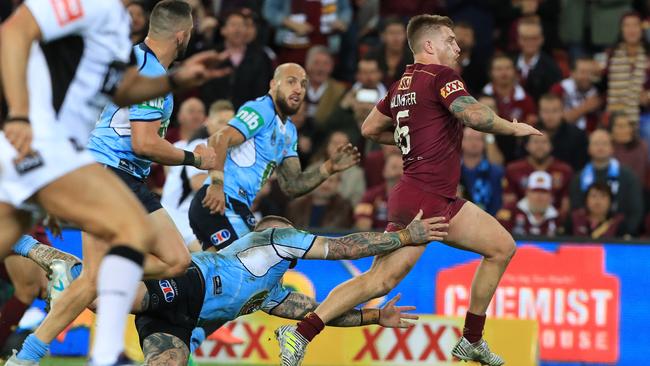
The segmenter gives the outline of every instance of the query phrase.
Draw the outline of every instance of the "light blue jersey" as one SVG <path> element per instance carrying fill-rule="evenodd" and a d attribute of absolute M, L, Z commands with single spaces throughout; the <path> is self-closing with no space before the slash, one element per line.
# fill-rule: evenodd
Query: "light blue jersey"
<path fill-rule="evenodd" d="M 104 109 L 92 133 L 87 147 L 99 163 L 121 169 L 138 178 L 143 179 L 147 177 L 150 172 L 151 161 L 144 157 L 136 155 L 133 150 L 131 142 L 131 121 L 150 122 L 161 121 L 161 126 L 158 133 L 163 138 L 169 125 L 173 107 L 173 97 L 171 93 L 161 97 L 125 108 L 120 108 L 110 102 Z M 140 43 L 133 48 L 140 74 L 150 77 L 164 76 L 168 72 L 148 46 L 144 43 Z"/>
<path fill-rule="evenodd" d="M 311 248 L 316 239 L 314 235 L 292 228 L 268 229 L 261 232 L 253 232 L 241 238 L 219 253 L 203 252 L 192 254 L 192 260 L 201 271 L 205 282 L 205 292 L 204 301 L 200 315 L 200 322 L 225 322 L 261 309 L 269 311 L 282 302 L 290 293 L 281 284 L 281 279 L 294 260 L 302 258 Z"/>
<path fill-rule="evenodd" d="M 276 112 L 273 101 L 269 94 L 244 104 L 238 111 L 234 118 L 227 123 L 238 130 L 245 137 L 245 142 L 229 149 L 224 166 L 224 193 L 230 197 L 245 203 L 250 207 L 258 192 L 276 168 L 285 158 L 297 157 L 297 129 L 289 119 L 283 123 Z M 210 184 L 209 177 L 204 184 Z"/>

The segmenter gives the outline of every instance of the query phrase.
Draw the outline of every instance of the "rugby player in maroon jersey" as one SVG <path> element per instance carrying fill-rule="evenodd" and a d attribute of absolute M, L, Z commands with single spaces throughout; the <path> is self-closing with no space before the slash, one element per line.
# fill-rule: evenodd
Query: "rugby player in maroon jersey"
<path fill-rule="evenodd" d="M 392 85 L 388 93 L 369 114 L 362 127 L 362 133 L 365 137 L 383 144 L 395 144 L 401 149 L 404 163 L 404 175 L 390 194 L 388 205 L 388 232 L 403 229 L 420 210 L 424 210 L 424 217 L 445 216 L 449 223 L 444 243 L 462 249 L 478 253 L 483 256 L 472 283 L 469 308 L 465 320 L 463 335 L 451 352 L 454 357 L 464 360 L 473 360 L 489 366 L 503 365 L 504 361 L 490 350 L 482 337 L 486 311 L 502 275 L 515 252 L 515 243 L 511 235 L 491 216 L 472 203 L 456 197 L 456 189 L 460 176 L 461 140 L 465 126 L 488 133 L 517 136 L 540 135 L 539 131 L 529 125 L 499 118 L 489 107 L 477 102 L 466 90 L 463 80 L 454 69 L 459 53 L 452 22 L 449 18 L 435 15 L 420 15 L 411 19 L 407 28 L 408 43 L 413 53 L 415 63 L 407 67 L 401 79 Z M 354 306 L 388 293 L 405 277 L 424 251 L 424 247 L 408 247 L 376 258 L 369 271 L 338 286 L 314 312 L 309 314 L 296 326 L 283 326 L 276 331 L 283 365 L 300 365 L 306 346 L 328 322 Z M 368 313 L 363 317 L 379 315 Z"/>

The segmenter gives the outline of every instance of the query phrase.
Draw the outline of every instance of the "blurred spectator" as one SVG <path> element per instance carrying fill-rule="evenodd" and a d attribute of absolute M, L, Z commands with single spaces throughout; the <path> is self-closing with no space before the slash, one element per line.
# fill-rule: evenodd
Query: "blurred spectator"
<path fill-rule="evenodd" d="M 548 173 L 551 178 L 552 203 L 563 218 L 569 211 L 568 190 L 573 174 L 573 170 L 568 164 L 556 159 L 551 155 L 552 145 L 548 135 L 544 134 L 540 136 L 530 136 L 527 141 L 526 148 L 528 155 L 526 158 L 515 161 L 507 165 L 505 174 L 506 180 L 506 185 L 504 197 L 504 205 L 511 204 L 518 201 L 524 197 L 530 180 L 531 174 L 536 171 L 544 171 Z"/>
<path fill-rule="evenodd" d="M 247 31 L 246 42 L 248 44 L 253 44 L 257 45 L 263 49 L 266 54 L 273 64 L 276 62 L 277 56 L 273 49 L 269 47 L 266 43 L 261 42 L 258 38 L 259 33 L 258 30 L 258 26 L 264 26 L 259 24 L 260 22 L 258 14 L 251 11 L 249 11 L 250 15 L 245 18 L 245 22 Z M 241 11 L 245 11 L 249 9 L 244 9 Z"/>
<path fill-rule="evenodd" d="M 518 22 L 517 31 L 517 40 L 520 52 L 517 57 L 517 67 L 520 77 L 520 82 L 528 93 L 534 100 L 538 100 L 541 95 L 549 91 L 551 86 L 562 79 L 561 71 L 552 57 L 542 50 L 542 46 L 544 42 L 544 38 L 541 25 L 538 19 L 534 18 L 526 18 Z"/>
<path fill-rule="evenodd" d="M 375 34 L 380 20 L 379 13 L 380 0 L 353 0 L 354 14 L 354 23 L 356 27 L 356 39 L 358 42 L 362 42 L 368 37 L 373 34 Z"/>
<path fill-rule="evenodd" d="M 504 172 L 501 166 L 491 164 L 485 156 L 485 134 L 467 127 L 464 130 L 462 145 L 462 155 L 461 178 L 462 185 L 465 189 L 465 196 L 471 201 L 492 215 L 495 215 L 502 205 L 502 181 Z"/>
<path fill-rule="evenodd" d="M 571 208 L 576 209 L 584 207 L 584 194 L 593 183 L 605 183 L 609 185 L 613 193 L 612 210 L 624 214 L 624 221 L 622 225 L 622 233 L 630 235 L 634 235 L 637 231 L 643 215 L 643 205 L 641 184 L 631 170 L 621 165 L 619 161 L 613 157 L 613 147 L 611 135 L 606 130 L 596 129 L 589 137 L 589 153 L 591 160 L 582 171 L 576 174 L 571 182 L 570 191 Z"/>
<path fill-rule="evenodd" d="M 559 214 L 552 204 L 553 196 L 551 192 L 552 186 L 552 179 L 550 174 L 544 171 L 536 171 L 530 174 L 525 193 L 525 197 L 515 204 L 510 204 L 498 212 L 497 218 L 508 231 L 515 235 L 554 236 L 561 227 L 559 220 Z"/>
<path fill-rule="evenodd" d="M 294 200 L 288 204 L 286 217 L 290 220 L 299 228 L 335 228 L 340 229 L 347 228 L 351 228 L 353 223 L 352 217 L 352 207 L 350 203 L 338 194 L 338 190 L 341 178 L 339 174 L 335 174 L 330 177 L 310 193 Z"/>
<path fill-rule="evenodd" d="M 459 22 L 454 25 L 454 31 L 458 45 L 460 48 L 460 55 L 458 59 L 458 65 L 460 69 L 461 76 L 468 88 L 470 93 L 474 94 L 480 92 L 482 87 L 487 83 L 487 66 L 486 59 L 480 57 L 473 52 L 475 45 L 475 35 L 472 27 L 469 23 Z"/>
<path fill-rule="evenodd" d="M 516 73 L 514 62 L 510 58 L 504 55 L 498 55 L 493 58 L 490 65 L 490 82 L 483 89 L 483 94 L 494 96 L 496 100 L 498 115 L 506 119 L 512 120 L 516 119 L 521 122 L 535 124 L 536 118 L 536 108 L 533 99 L 527 94 L 522 86 L 517 83 Z M 510 136 L 496 136 L 497 145 L 504 156 L 505 161 L 508 162 L 520 157 L 523 155 L 521 140 Z"/>
<path fill-rule="evenodd" d="M 631 122 L 627 114 L 619 112 L 615 112 L 610 115 L 609 130 L 611 134 L 614 147 L 614 157 L 624 166 L 630 169 L 641 183 L 645 186 L 649 166 L 648 149 L 647 143 L 639 137 L 636 125 Z"/>
<path fill-rule="evenodd" d="M 219 22 L 205 7 L 201 0 L 188 0 L 188 2 L 192 8 L 192 14 L 194 26 L 192 35 L 186 53 L 190 55 L 214 47 L 217 34 L 216 33 Z"/>
<path fill-rule="evenodd" d="M 611 30 L 619 28 L 619 21 L 624 13 L 630 9 L 631 0 L 612 0 L 600 1 L 573 0 L 561 2 L 560 21 L 559 25 L 560 39 L 568 46 L 570 55 L 572 59 L 598 51 L 615 43 L 617 34 Z"/>
<path fill-rule="evenodd" d="M 218 52 L 227 52 L 228 58 L 224 63 L 233 69 L 232 74 L 206 82 L 200 89 L 200 94 L 204 104 L 209 105 L 217 99 L 230 99 L 235 107 L 238 108 L 247 101 L 264 95 L 268 90 L 273 73 L 271 62 L 262 48 L 253 44 L 247 44 L 249 34 L 246 25 L 246 16 L 238 12 L 232 12 L 225 18 L 221 32 L 224 39 L 223 44 L 217 47 Z"/>
<path fill-rule="evenodd" d="M 493 53 L 494 43 L 495 20 L 493 15 L 494 5 L 494 1 L 469 0 L 446 0 L 445 2 L 448 15 L 455 23 L 466 23 L 470 25 L 474 32 L 475 40 L 475 46 L 472 51 L 473 56 L 480 60 L 489 60 Z"/>
<path fill-rule="evenodd" d="M 623 219 L 623 215 L 619 213 L 612 213 L 612 206 L 613 196 L 609 186 L 605 183 L 593 183 L 587 190 L 585 197 L 585 208 L 580 208 L 572 212 L 570 220 L 567 226 L 567 234 L 582 237 L 589 237 L 593 239 L 606 238 L 611 238 L 622 235 L 621 226 Z"/>
<path fill-rule="evenodd" d="M 574 125 L 568 123 L 563 119 L 562 104 L 562 100 L 556 94 L 544 94 L 539 101 L 539 127 L 547 133 L 551 140 L 553 149 L 551 154 L 556 158 L 567 163 L 576 171 L 582 169 L 587 161 L 588 157 L 587 152 L 588 140 L 585 132 Z"/>
<path fill-rule="evenodd" d="M 314 141 L 315 137 L 315 129 L 311 120 L 306 118 L 306 103 L 302 103 L 297 113 L 292 116 L 291 119 L 297 130 L 298 134 L 298 153 L 301 164 L 301 166 L 307 166 L 312 159 L 312 156 L 316 149 Z"/>
<path fill-rule="evenodd" d="M 205 108 L 202 102 L 196 98 L 189 98 L 181 104 L 177 117 L 180 131 L 179 132 L 180 140 L 186 144 L 203 124 L 206 119 Z"/>
<path fill-rule="evenodd" d="M 354 214 L 355 216 L 355 225 L 356 229 L 366 231 L 373 229 L 385 229 L 388 223 L 387 210 L 388 195 L 393 188 L 398 182 L 402 175 L 403 171 L 403 164 L 401 154 L 393 152 L 386 157 L 386 162 L 382 172 L 384 180 L 384 182 L 369 188 L 364 194 L 360 202 L 356 205 Z"/>
<path fill-rule="evenodd" d="M 318 130 L 327 134 L 337 130 L 344 131 L 350 138 L 351 142 L 363 152 L 364 145 L 365 140 L 361 137 L 361 125 L 374 106 L 387 92 L 386 87 L 381 83 L 382 75 L 377 60 L 370 58 L 363 58 L 358 63 L 355 82 L 349 91 L 348 90 L 338 105 L 333 111 L 324 125 L 319 126 Z"/>
<path fill-rule="evenodd" d="M 346 199 L 354 206 L 360 201 L 366 189 L 365 179 L 363 170 L 358 166 L 354 166 L 340 173 L 341 178 L 338 187 L 338 192 L 342 198 Z M 330 134 L 320 159 L 319 159 L 314 163 L 318 165 L 335 155 L 337 148 L 350 142 L 348 135 L 340 131 L 335 131 Z"/>
<path fill-rule="evenodd" d="M 364 157 L 362 162 L 365 175 L 366 183 L 368 187 L 373 187 L 383 183 L 384 179 L 382 174 L 382 170 L 385 164 L 387 157 L 396 153 L 401 155 L 401 152 L 397 146 L 393 145 L 380 145 L 380 149 L 369 152 Z"/>
<path fill-rule="evenodd" d="M 334 66 L 334 60 L 329 50 L 323 46 L 313 46 L 307 53 L 305 68 L 309 83 L 305 99 L 307 118 L 313 120 L 315 126 L 322 126 L 336 106 L 345 92 L 346 88 L 344 84 L 331 78 L 331 76 Z"/>
<path fill-rule="evenodd" d="M 204 124 L 198 129 L 190 139 L 191 140 L 201 139 L 206 140 L 229 122 L 234 116 L 234 107 L 229 100 L 217 100 L 210 105 L 209 112 Z"/>
<path fill-rule="evenodd" d="M 485 138 L 486 146 L 486 156 L 489 162 L 496 165 L 504 166 L 504 158 L 503 154 L 500 150 L 496 142 L 495 136 L 491 134 L 486 134 Z M 496 99 L 492 96 L 482 94 L 478 96 L 477 101 L 487 106 L 491 109 L 498 114 L 498 108 L 497 110 Z"/>
<path fill-rule="evenodd" d="M 382 16 L 395 15 L 405 19 L 407 19 L 420 14 L 444 14 L 444 0 L 420 0 L 398 1 L 391 1 L 383 0 L 381 3 L 381 8 L 380 13 Z"/>
<path fill-rule="evenodd" d="M 564 117 L 565 121 L 589 132 L 593 131 L 597 127 L 598 119 L 598 112 L 602 105 L 602 101 L 594 84 L 594 79 L 596 76 L 596 65 L 595 61 L 587 57 L 580 57 L 572 61 L 571 76 L 557 83 L 551 87 L 551 93 L 558 95 L 562 99 L 564 107 Z"/>
<path fill-rule="evenodd" d="M 618 45 L 611 52 L 608 59 L 606 72 L 607 84 L 607 100 L 606 109 L 611 112 L 618 111 L 626 113 L 632 122 L 639 123 L 640 107 L 646 107 L 650 102 L 650 95 L 647 89 L 649 79 L 647 50 L 643 42 L 643 32 L 640 15 L 636 13 L 629 13 L 620 20 L 620 29 L 621 39 Z"/>
<path fill-rule="evenodd" d="M 137 44 L 143 42 L 148 32 L 149 12 L 145 5 L 140 1 L 132 1 L 127 7 L 127 9 L 131 18 L 131 28 L 130 39 L 133 44 Z"/>
<path fill-rule="evenodd" d="M 401 78 L 407 64 L 413 63 L 413 57 L 411 52 L 407 43 L 406 28 L 402 20 L 397 17 L 387 17 L 383 22 L 381 34 L 381 44 L 376 48 L 368 52 L 367 58 L 373 58 L 377 60 L 383 76 L 383 82 L 386 87 L 390 87 L 392 83 Z"/>
<path fill-rule="evenodd" d="M 280 63 L 288 62 L 305 63 L 307 49 L 313 45 L 320 45 L 325 46 L 333 53 L 338 53 L 340 48 L 340 33 L 346 31 L 352 19 L 352 10 L 349 0 L 322 0 L 318 1 L 302 0 L 266 0 L 263 5 L 263 15 L 266 20 L 276 31 L 275 42 L 279 49 L 279 57 Z"/>

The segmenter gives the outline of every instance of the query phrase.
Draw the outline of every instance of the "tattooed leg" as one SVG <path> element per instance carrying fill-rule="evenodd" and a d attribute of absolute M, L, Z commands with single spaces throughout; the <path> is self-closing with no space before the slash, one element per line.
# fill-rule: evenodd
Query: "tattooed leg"
<path fill-rule="evenodd" d="M 189 356 L 189 350 L 184 342 L 177 337 L 166 333 L 155 333 L 145 338 L 143 345 L 143 352 L 145 355 L 145 366 L 180 366 L 187 365 Z"/>
<path fill-rule="evenodd" d="M 53 260 L 58 259 L 68 262 L 81 263 L 81 260 L 75 256 L 64 252 L 52 247 L 40 243 L 30 250 L 28 254 L 28 258 L 32 260 L 36 263 L 47 272 L 49 273 L 51 264 Z"/>

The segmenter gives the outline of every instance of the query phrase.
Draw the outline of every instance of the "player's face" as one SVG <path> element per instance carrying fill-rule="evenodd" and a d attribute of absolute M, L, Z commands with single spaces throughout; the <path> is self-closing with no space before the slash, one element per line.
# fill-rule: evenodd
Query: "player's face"
<path fill-rule="evenodd" d="M 457 43 L 455 35 L 451 28 L 442 26 L 432 39 L 431 45 L 439 59 L 440 63 L 451 68 L 455 68 L 457 64 L 457 60 L 460 53 L 460 48 Z"/>
<path fill-rule="evenodd" d="M 283 75 L 279 76 L 279 80 L 275 85 L 275 94 L 274 98 L 278 107 L 285 116 L 291 116 L 297 113 L 304 99 L 306 93 L 307 81 L 306 75 L 303 69 L 298 67 L 289 67 L 284 70 Z"/>
<path fill-rule="evenodd" d="M 611 202 L 610 198 L 608 194 L 597 189 L 591 189 L 587 195 L 586 200 L 586 207 L 589 212 L 595 215 L 602 216 L 606 216 L 609 211 L 611 207 Z"/>
<path fill-rule="evenodd" d="M 557 99 L 542 99 L 540 102 L 540 117 L 544 124 L 547 128 L 554 129 L 560 125 L 562 121 L 563 113 L 563 105 L 561 101 Z"/>

